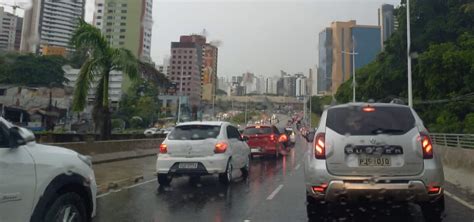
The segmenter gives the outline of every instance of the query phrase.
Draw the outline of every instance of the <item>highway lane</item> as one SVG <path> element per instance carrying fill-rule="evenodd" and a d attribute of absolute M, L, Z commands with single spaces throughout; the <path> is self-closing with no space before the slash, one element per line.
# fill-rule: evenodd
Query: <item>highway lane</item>
<path fill-rule="evenodd" d="M 110 194 L 98 199 L 98 214 L 94 221 L 230 221 L 307 221 L 305 206 L 304 176 L 302 159 L 306 148 L 306 143 L 302 138 L 298 138 L 296 147 L 286 156 L 277 160 L 271 157 L 252 159 L 250 177 L 244 180 L 240 176 L 240 172 L 236 170 L 234 174 L 235 181 L 228 187 L 221 185 L 215 176 L 202 177 L 200 181 L 193 183 L 186 178 L 180 178 L 174 179 L 170 187 L 166 188 L 159 187 L 155 180 Z M 373 206 L 354 206 L 334 209 L 334 213 L 328 217 L 328 221 L 424 221 L 418 206 L 413 204 L 394 207 L 381 205 Z M 449 197 L 446 197 L 446 217 L 444 221 L 467 221 L 472 222 L 474 218 L 474 211 Z"/>

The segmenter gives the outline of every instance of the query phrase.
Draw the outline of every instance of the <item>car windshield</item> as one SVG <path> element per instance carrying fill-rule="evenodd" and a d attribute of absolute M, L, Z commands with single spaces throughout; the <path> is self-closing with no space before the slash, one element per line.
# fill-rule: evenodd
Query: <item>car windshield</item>
<path fill-rule="evenodd" d="M 255 135 L 270 134 L 272 133 L 272 129 L 269 127 L 249 127 L 251 128 L 246 128 L 243 132 L 244 135 Z"/>
<path fill-rule="evenodd" d="M 331 129 L 342 135 L 366 135 L 389 134 L 402 135 L 415 127 L 415 120 L 413 115 L 408 107 L 369 107 L 371 108 L 369 112 L 363 110 L 368 107 L 354 106 L 349 107 L 333 108 L 328 110 L 326 126 Z"/>
<path fill-rule="evenodd" d="M 202 125 L 187 125 L 183 126 L 178 126 L 172 130 L 170 134 L 167 139 L 170 140 L 202 140 L 214 138 L 217 138 L 220 132 L 220 126 Z"/>

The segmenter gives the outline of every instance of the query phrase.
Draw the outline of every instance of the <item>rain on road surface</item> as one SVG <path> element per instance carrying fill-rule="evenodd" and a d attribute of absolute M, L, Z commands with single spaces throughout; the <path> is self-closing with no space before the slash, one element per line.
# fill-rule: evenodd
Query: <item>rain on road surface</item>
<path fill-rule="evenodd" d="M 307 143 L 303 138 L 298 137 L 296 146 L 288 155 L 278 159 L 271 157 L 261 158 L 257 157 L 252 160 L 249 179 L 242 179 L 238 170 L 234 171 L 234 182 L 227 187 L 219 183 L 216 176 L 206 176 L 196 183 L 191 183 L 187 177 L 174 178 L 170 187 L 164 188 L 159 186 L 155 179 L 130 188 L 106 195 L 98 199 L 97 217 L 93 221 L 158 221 L 273 221 L 307 221 L 306 212 L 304 180 L 303 157 L 307 148 Z M 380 205 L 374 206 L 353 206 L 336 209 L 327 221 L 424 221 L 418 206 L 411 204 L 393 207 Z M 447 196 L 446 197 L 446 217 L 444 221 L 474 221 L 474 211 Z M 447 191 L 456 194 L 456 190 L 448 185 Z"/>

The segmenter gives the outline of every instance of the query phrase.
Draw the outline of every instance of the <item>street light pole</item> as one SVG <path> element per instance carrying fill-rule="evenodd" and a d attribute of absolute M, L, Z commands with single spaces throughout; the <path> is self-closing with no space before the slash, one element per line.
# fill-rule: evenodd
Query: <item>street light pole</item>
<path fill-rule="evenodd" d="M 352 55 L 352 79 L 353 97 L 353 101 L 355 104 L 356 100 L 356 88 L 355 71 L 355 56 L 359 54 L 356 52 L 355 51 L 355 40 L 353 35 L 352 37 L 352 52 L 348 52 L 342 51 L 343 55 L 344 54 Z"/>
<path fill-rule="evenodd" d="M 407 59 L 408 79 L 408 103 L 409 107 L 413 107 L 413 103 L 412 86 L 412 64 L 410 52 L 411 50 L 411 42 L 410 13 L 410 0 L 407 0 L 406 10 L 407 18 Z"/>
<path fill-rule="evenodd" d="M 247 108 L 248 100 L 248 96 L 246 93 L 246 97 L 245 110 L 245 123 L 244 124 L 246 125 L 248 121 L 247 120 Z"/>

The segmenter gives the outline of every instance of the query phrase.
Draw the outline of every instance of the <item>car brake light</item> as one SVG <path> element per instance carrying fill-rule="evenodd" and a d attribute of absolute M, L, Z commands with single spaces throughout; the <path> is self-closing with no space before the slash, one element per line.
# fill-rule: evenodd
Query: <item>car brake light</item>
<path fill-rule="evenodd" d="M 368 107 L 364 107 L 363 110 L 365 112 L 374 112 L 375 110 L 375 108 L 374 107 L 366 106 Z"/>
<path fill-rule="evenodd" d="M 275 135 L 271 134 L 273 135 L 270 135 L 270 139 L 271 141 L 275 141 Z"/>
<path fill-rule="evenodd" d="M 283 143 L 288 141 L 288 139 L 287 135 L 284 134 L 279 137 L 279 142 L 282 142 Z"/>
<path fill-rule="evenodd" d="M 159 147 L 159 153 L 165 154 L 166 152 L 167 154 L 167 145 L 165 144 L 161 144 Z"/>
<path fill-rule="evenodd" d="M 422 147 L 423 157 L 425 159 L 432 159 L 433 157 L 433 146 L 430 138 L 428 135 L 424 133 L 420 133 L 420 138 Z"/>
<path fill-rule="evenodd" d="M 428 194 L 438 194 L 440 192 L 441 188 L 437 186 L 429 186 L 428 188 L 427 186 Z"/>
<path fill-rule="evenodd" d="M 317 133 L 316 139 L 314 143 L 314 148 L 315 158 L 318 159 L 325 159 L 325 133 L 319 133 L 318 135 Z"/>
<path fill-rule="evenodd" d="M 321 186 L 312 186 L 312 188 L 313 192 L 318 193 L 324 193 L 328 185 L 324 183 L 324 184 L 319 185 Z"/>
<path fill-rule="evenodd" d="M 229 145 L 225 142 L 219 142 L 215 145 L 215 149 L 214 152 L 217 153 L 225 153 L 228 146 Z"/>

